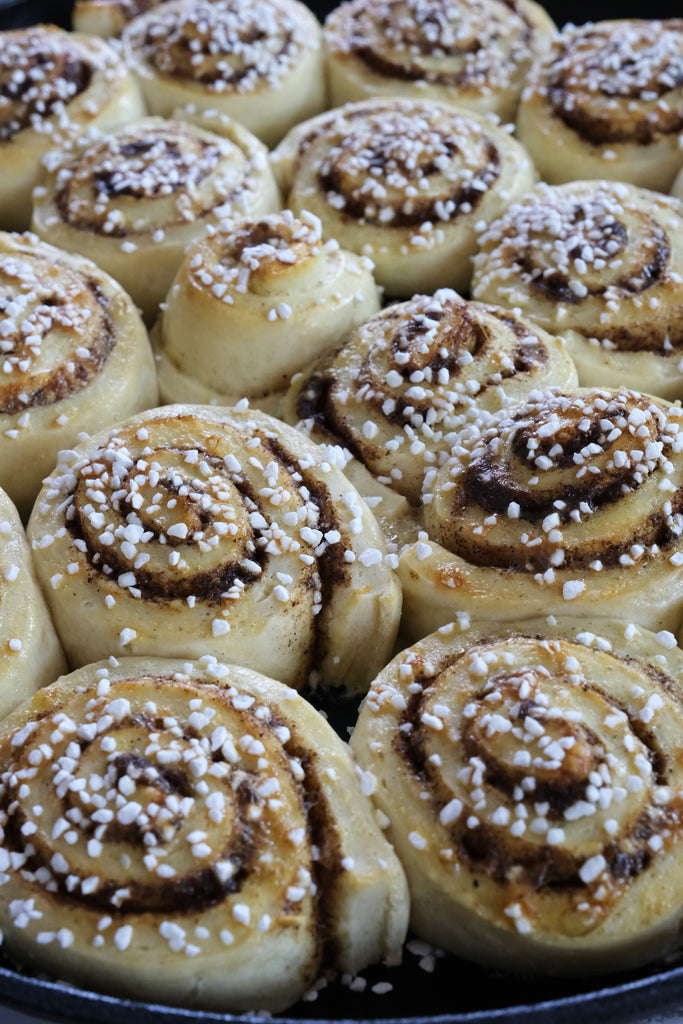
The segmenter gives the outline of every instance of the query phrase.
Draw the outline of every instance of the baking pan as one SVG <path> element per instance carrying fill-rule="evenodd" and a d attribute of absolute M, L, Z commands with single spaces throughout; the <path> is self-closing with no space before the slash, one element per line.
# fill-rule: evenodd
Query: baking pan
<path fill-rule="evenodd" d="M 582 1024 L 683 1021 L 683 953 L 629 974 L 563 979 L 540 979 L 494 973 L 435 950 L 414 939 L 409 941 L 400 967 L 367 969 L 351 989 L 348 978 L 331 976 L 283 1016 L 258 1015 L 232 1016 L 122 1000 L 78 989 L 64 983 L 17 970 L 0 954 L 0 1023 L 3 1019 L 2 1004 L 37 1018 L 66 1024 L 122 1024 L 216 1024 L 269 1021 L 273 1024 L 306 1021 L 328 1024 L 335 1021 L 395 1024 Z M 680 0 L 651 0 L 647 5 L 626 0 L 618 4 L 610 0 L 575 5 L 561 0 L 547 0 L 545 7 L 558 24 L 617 17 L 669 17 L 681 15 Z M 56 0 L 0 0 L 0 29 L 15 28 L 42 21 L 70 27 L 70 4 Z M 325 710 L 343 737 L 355 716 L 355 705 L 331 698 Z M 310 3 L 321 19 L 336 4 L 331 0 Z"/>

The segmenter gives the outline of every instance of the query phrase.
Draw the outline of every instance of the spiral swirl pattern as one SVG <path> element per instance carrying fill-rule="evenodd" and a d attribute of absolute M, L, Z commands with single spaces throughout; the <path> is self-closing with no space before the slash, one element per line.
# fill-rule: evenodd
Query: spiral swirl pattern
<path fill-rule="evenodd" d="M 683 161 L 678 141 L 683 127 L 682 99 L 683 79 L 683 19 L 654 20 L 623 19 L 565 27 L 531 71 L 518 113 L 518 131 L 544 180 L 554 183 L 580 178 L 603 177 L 667 191 Z M 553 146 L 546 145 L 552 132 Z"/>
<path fill-rule="evenodd" d="M 244 124 L 268 145 L 273 146 L 293 124 L 324 109 L 325 93 L 321 48 L 322 29 L 314 14 L 299 0 L 254 0 L 249 6 L 230 0 L 173 0 L 134 20 L 122 33 L 123 45 L 129 63 L 137 75 L 150 112 L 168 117 L 175 107 L 192 102 L 198 109 L 217 109 Z"/>
<path fill-rule="evenodd" d="M 384 559 L 384 545 L 376 522 L 356 491 L 318 448 L 301 435 L 263 412 L 171 405 L 131 419 L 108 435 L 97 435 L 72 454 L 67 452 L 41 494 L 29 526 L 38 568 L 71 664 L 84 664 L 110 654 L 161 654 L 190 657 L 210 652 L 301 687 L 309 676 L 360 690 L 370 680 L 392 645 L 401 608 L 399 589 Z"/>
<path fill-rule="evenodd" d="M 45 476 L 54 466 L 58 451 L 74 444 L 80 432 L 95 430 L 157 403 L 157 384 L 152 352 L 143 325 L 130 299 L 117 284 L 89 261 L 58 250 L 31 235 L 0 234 L 0 481 L 26 518 Z"/>
<path fill-rule="evenodd" d="M 289 206 L 296 212 L 306 208 L 321 219 L 325 236 L 336 238 L 345 248 L 370 256 L 375 264 L 375 276 L 391 295 L 408 296 L 447 285 L 465 291 L 471 275 L 470 258 L 474 250 L 474 223 L 492 220 L 533 185 L 534 173 L 524 149 L 503 130 L 475 114 L 466 114 L 440 103 L 405 99 L 385 99 L 353 103 L 318 116 L 292 130 L 273 154 L 274 167 Z"/>
<path fill-rule="evenodd" d="M 454 103 L 481 113 L 492 111 L 505 120 L 513 120 L 522 84 L 533 59 L 555 27 L 542 7 L 532 2 L 502 2 L 498 0 L 440 0 L 436 3 L 425 0 L 348 0 L 333 10 L 326 20 L 324 30 L 332 105 L 383 95 L 409 95 Z"/>
<path fill-rule="evenodd" d="M 572 973 L 633 967 L 677 947 L 677 894 L 683 886 L 682 866 L 683 782 L 678 755 L 683 734 L 683 659 L 672 635 L 604 624 L 599 636 L 565 624 L 552 627 L 537 619 L 520 628 L 483 630 L 462 618 L 397 656 L 372 685 L 350 743 L 363 768 L 376 776 L 375 798 L 390 820 L 389 835 L 407 872 L 412 895 L 412 926 L 424 937 L 463 955 L 500 968 Z"/>
<path fill-rule="evenodd" d="M 472 291 L 477 298 L 517 309 L 550 332 L 562 335 L 577 366 L 581 385 L 615 387 L 623 384 L 672 399 L 683 395 L 681 314 L 683 310 L 683 251 L 680 240 L 683 223 L 683 204 L 674 199 L 619 183 L 575 182 L 559 186 L 541 186 L 483 231 L 474 263 Z"/>
<path fill-rule="evenodd" d="M 106 991 L 230 1010 L 281 1008 L 296 1000 L 327 966 L 353 969 L 399 950 L 405 932 L 407 900 L 402 872 L 375 822 L 342 743 L 312 707 L 285 686 L 241 668 L 229 668 L 208 657 L 197 663 L 125 659 L 114 669 L 105 662 L 85 667 L 40 694 L 9 721 L 0 739 L 2 840 L 2 924 L 6 942 L 17 956 Z M 378 916 L 374 920 L 359 904 L 368 895 Z M 336 795 L 334 779 L 347 793 Z"/>
<path fill-rule="evenodd" d="M 0 33 L 0 152 L 2 156 L 3 174 L 0 189 L 0 217 L 3 228 L 22 231 L 29 226 L 32 188 L 38 181 L 42 156 L 70 137 L 93 126 L 104 130 L 143 115 L 143 106 L 134 79 L 115 50 L 105 41 L 77 33 L 69 33 L 53 26 L 40 25 Z"/>
<path fill-rule="evenodd" d="M 500 413 L 480 435 L 463 439 L 449 463 L 426 477 L 425 525 L 435 544 L 420 542 L 404 554 L 402 574 L 406 590 L 406 616 L 420 636 L 452 618 L 455 610 L 477 600 L 482 616 L 510 621 L 544 613 L 623 618 L 654 629 L 681 627 L 683 593 L 681 536 L 683 532 L 681 418 L 680 408 L 633 392 L 597 390 L 533 395 L 508 413 Z"/>
<path fill-rule="evenodd" d="M 161 392 L 165 401 L 178 401 L 234 403 L 245 397 L 266 411 L 275 412 L 292 375 L 317 356 L 328 351 L 353 328 L 379 310 L 379 297 L 368 260 L 342 250 L 335 240 L 323 242 L 320 222 L 309 213 L 297 218 L 289 210 L 260 219 L 234 220 L 197 243 L 188 253 L 162 311 L 156 334 Z"/>
<path fill-rule="evenodd" d="M 415 296 L 410 301 L 390 306 L 361 326 L 335 353 L 323 359 L 294 383 L 284 409 L 285 419 L 305 425 L 316 439 L 343 445 L 375 475 L 414 503 L 419 502 L 424 474 L 454 442 L 460 430 L 536 389 L 554 385 L 570 388 L 576 384 L 575 368 L 557 340 L 530 326 L 511 313 L 465 300 L 449 289 L 442 289 L 433 296 Z"/>
<path fill-rule="evenodd" d="M 267 165 L 265 148 L 247 131 L 234 123 L 226 129 L 225 137 L 184 122 L 147 118 L 128 126 L 73 153 L 51 153 L 48 173 L 34 205 L 33 223 L 37 234 L 59 246 L 91 257 L 120 282 L 149 316 L 153 315 L 168 290 L 188 244 L 224 217 L 271 212 L 279 207 L 278 191 Z"/>

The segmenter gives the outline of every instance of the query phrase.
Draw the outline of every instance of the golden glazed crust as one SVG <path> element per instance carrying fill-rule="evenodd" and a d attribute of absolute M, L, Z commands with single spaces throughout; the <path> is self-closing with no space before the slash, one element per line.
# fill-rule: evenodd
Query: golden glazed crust
<path fill-rule="evenodd" d="M 6 827 L 0 847 L 0 918 L 6 949 L 20 961 L 64 979 L 115 995 L 229 1012 L 283 1009 L 301 997 L 327 967 L 355 972 L 380 959 L 396 960 L 405 936 L 408 901 L 403 871 L 377 825 L 370 802 L 363 794 L 348 750 L 322 717 L 294 691 L 257 673 L 204 658 L 201 662 L 131 659 L 86 666 L 45 690 L 13 716 L 0 733 L 0 805 Z"/>
<path fill-rule="evenodd" d="M 683 656 L 672 635 L 604 621 L 592 633 L 570 621 L 550 626 L 544 618 L 495 628 L 473 624 L 465 615 L 398 655 L 376 679 L 363 705 L 350 745 L 364 770 L 374 776 L 374 800 L 391 821 L 387 831 L 406 870 L 412 895 L 411 926 L 418 934 L 441 947 L 504 971 L 580 974 L 627 969 L 647 962 L 678 947 L 681 917 L 683 794 L 680 753 L 683 736 Z"/>

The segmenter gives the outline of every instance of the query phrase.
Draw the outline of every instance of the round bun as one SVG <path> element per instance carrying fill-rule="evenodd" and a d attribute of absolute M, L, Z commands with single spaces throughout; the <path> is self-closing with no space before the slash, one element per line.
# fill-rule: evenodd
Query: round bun
<path fill-rule="evenodd" d="M 618 182 L 577 181 L 557 186 L 540 185 L 487 228 L 479 238 L 480 251 L 474 259 L 472 294 L 481 300 L 516 309 L 549 332 L 562 336 L 575 363 L 582 386 L 631 387 L 672 400 L 683 398 L 683 203 L 673 198 Z"/>
<path fill-rule="evenodd" d="M 324 35 L 331 106 L 378 96 L 405 96 L 442 101 L 481 113 L 492 112 L 505 121 L 513 121 L 524 79 L 534 58 L 538 55 L 556 30 L 550 15 L 533 0 L 518 0 L 514 5 L 501 0 L 439 0 L 427 4 L 421 0 L 347 0 L 332 11 L 325 22 Z"/>
<path fill-rule="evenodd" d="M 292 375 L 312 359 L 333 347 L 352 329 L 379 310 L 379 297 L 369 260 L 343 250 L 334 239 L 323 243 L 320 222 L 304 212 L 300 218 L 287 211 L 265 217 L 233 220 L 196 243 L 188 251 L 166 299 L 153 335 L 158 353 L 158 369 L 162 401 L 233 405 L 243 397 L 266 411 L 276 413 Z"/>
<path fill-rule="evenodd" d="M 375 778 L 374 798 L 389 819 L 388 834 L 406 871 L 411 891 L 411 926 L 419 935 L 438 946 L 503 971 L 582 975 L 633 968 L 679 948 L 683 853 L 679 809 L 683 788 L 679 754 L 683 740 L 683 655 L 671 635 L 603 622 L 597 635 L 565 622 L 552 626 L 542 619 L 490 630 L 456 621 L 400 654 L 376 679 L 365 701 L 350 744 L 362 767 Z"/>
<path fill-rule="evenodd" d="M 371 803 L 363 794 L 347 748 L 320 715 L 294 691 L 257 673 L 204 659 L 200 662 L 124 659 L 114 667 L 107 662 L 81 668 L 40 693 L 0 728 L 0 801 L 6 825 L 0 845 L 0 921 L 8 953 L 33 968 L 116 996 L 230 1012 L 280 1010 L 297 1001 L 328 967 L 354 972 L 380 959 L 397 959 L 407 928 L 407 891 L 403 872 L 375 820 Z"/>
<path fill-rule="evenodd" d="M 292 129 L 271 156 L 287 204 L 296 212 L 306 208 L 321 219 L 325 237 L 336 238 L 344 248 L 369 256 L 375 264 L 375 276 L 389 296 L 404 297 L 445 287 L 467 290 L 471 275 L 471 257 L 475 249 L 475 224 L 492 221 L 532 186 L 536 176 L 526 152 L 509 134 L 486 118 L 438 102 L 388 98 L 352 103 L 309 120 Z"/>
<path fill-rule="evenodd" d="M 518 109 L 517 134 L 530 153 L 542 179 L 553 184 L 580 179 L 605 178 L 667 192 L 683 162 L 683 151 L 678 143 L 683 127 L 683 84 L 680 71 L 683 54 L 683 20 L 620 19 L 580 25 L 567 25 L 533 66 Z"/>
<path fill-rule="evenodd" d="M 363 691 L 392 650 L 400 615 L 400 588 L 384 559 L 385 549 L 379 526 L 355 489 L 333 463 L 334 456 L 275 418 L 248 408 L 246 401 L 235 409 L 172 405 L 144 413 L 95 436 L 64 455 L 40 494 L 29 524 L 37 570 L 71 665 L 81 665 L 109 655 L 200 657 L 204 652 L 269 674 L 297 688 L 317 681 Z"/>
<path fill-rule="evenodd" d="M 198 109 L 215 109 L 237 120 L 269 146 L 275 145 L 292 125 L 325 109 L 326 94 L 321 43 L 322 27 L 310 9 L 298 0 L 250 0 L 249 5 L 235 0 L 173 0 L 133 20 L 121 34 L 126 60 L 138 78 L 149 113 L 168 117 L 176 107 L 192 104 Z"/>

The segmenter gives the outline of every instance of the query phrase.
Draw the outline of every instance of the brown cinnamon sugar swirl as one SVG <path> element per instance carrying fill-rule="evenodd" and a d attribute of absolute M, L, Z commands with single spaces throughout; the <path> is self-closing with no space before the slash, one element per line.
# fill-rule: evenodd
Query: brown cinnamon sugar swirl
<path fill-rule="evenodd" d="M 325 108 L 326 96 L 321 45 L 322 27 L 311 10 L 298 0 L 252 0 L 248 5 L 235 0 L 173 0 L 135 19 L 122 33 L 125 57 L 139 81 L 149 112 L 168 117 L 176 107 L 191 103 L 199 109 L 217 109 L 243 124 L 269 146 L 275 145 L 291 126 Z"/>
<path fill-rule="evenodd" d="M 180 401 L 211 404 L 233 404 L 246 395 L 251 404 L 275 414 L 292 375 L 313 358 L 332 349 L 350 330 L 379 310 L 379 299 L 369 260 L 343 250 L 334 239 L 323 243 L 320 220 L 305 212 L 299 217 L 285 211 L 265 217 L 233 220 L 196 243 L 187 254 L 162 309 L 155 331 L 161 396 L 165 402 Z"/>
<path fill-rule="evenodd" d="M 324 36 L 331 105 L 384 95 L 407 95 L 449 102 L 481 113 L 492 112 L 507 121 L 514 118 L 523 82 L 533 60 L 555 32 L 555 26 L 546 10 L 531 0 L 423 0 L 347 0 L 334 9 L 325 21 Z"/>
<path fill-rule="evenodd" d="M 331 966 L 353 973 L 379 959 L 398 959 L 408 920 L 405 877 L 389 844 L 381 834 L 346 747 L 320 715 L 293 690 L 256 673 L 204 658 L 197 662 L 128 658 L 84 667 L 38 694 L 0 728 L 0 812 L 4 826 L 0 846 L 0 916 L 6 953 L 23 963 L 96 990 L 152 1001 L 231 1012 L 283 1009 L 295 1001 Z"/>
<path fill-rule="evenodd" d="M 146 118 L 74 150 L 52 153 L 34 202 L 32 228 L 44 239 L 67 250 L 86 254 L 121 283 L 149 319 L 155 317 L 159 302 L 165 297 L 188 245 L 204 233 L 208 225 L 218 225 L 223 218 L 270 213 L 280 208 L 279 193 L 267 163 L 266 148 L 249 132 L 235 122 L 223 123 L 221 135 L 185 122 Z"/>
<path fill-rule="evenodd" d="M 28 228 L 31 214 L 31 192 L 39 177 L 41 158 L 73 134 L 96 128 L 106 130 L 141 116 L 144 110 L 136 82 L 117 52 L 105 41 L 80 33 L 69 33 L 51 25 L 38 25 L 30 28 L 0 32 L 0 229 L 21 230 Z"/>
<path fill-rule="evenodd" d="M 561 342 L 504 310 L 465 300 L 449 289 L 441 289 L 432 296 L 418 295 L 408 301 L 388 307 L 355 330 L 341 347 L 295 378 L 283 408 L 284 418 L 307 429 L 315 440 L 342 445 L 377 478 L 417 505 L 420 499 L 425 472 L 443 460 L 462 429 L 475 424 L 480 417 L 520 400 L 534 389 L 552 386 L 571 387 L 577 384 L 576 371 Z"/>
<path fill-rule="evenodd" d="M 471 274 L 470 260 L 475 248 L 475 224 L 491 221 L 532 186 L 535 176 L 530 160 L 519 143 L 484 117 L 433 101 L 386 98 L 355 103 L 324 113 L 292 129 L 271 156 L 287 204 L 296 212 L 306 208 L 321 219 L 326 237 L 336 238 L 345 248 L 369 256 L 375 264 L 375 277 L 391 296 L 408 297 L 420 291 L 432 292 L 441 286 L 467 290 Z"/>
<path fill-rule="evenodd" d="M 299 688 L 308 681 L 363 690 L 392 649 L 400 614 L 400 590 L 386 561 L 383 539 L 373 514 L 334 463 L 337 452 L 321 448 L 275 418 L 248 408 L 245 400 L 236 409 L 173 405 L 141 414 L 63 454 L 36 502 L 29 529 L 38 574 L 71 665 L 76 666 L 112 654 L 193 657 L 206 653 L 261 671 Z"/>
<path fill-rule="evenodd" d="M 167 0 L 75 0 L 72 15 L 72 25 L 75 30 L 107 38 L 118 36 L 129 22 L 147 11 L 158 6 Z"/>
<path fill-rule="evenodd" d="M 479 435 L 462 436 L 448 463 L 426 475 L 423 495 L 425 535 L 402 553 L 399 571 L 404 590 L 405 624 L 408 636 L 421 637 L 454 617 L 458 611 L 475 611 L 479 620 L 518 621 L 540 614 L 571 616 L 583 621 L 624 619 L 654 630 L 679 630 L 683 616 L 683 412 L 679 406 L 623 389 L 619 391 L 578 389 L 572 393 L 538 392 L 512 409 L 498 414 Z"/>
<path fill-rule="evenodd" d="M 680 755 L 683 738 L 683 656 L 671 633 L 654 634 L 632 625 L 601 623 L 597 635 L 567 622 L 550 627 L 543 619 L 487 631 L 460 618 L 397 656 L 372 684 L 350 744 L 362 767 L 375 778 L 374 798 L 389 820 L 388 834 L 405 868 L 411 891 L 411 925 L 419 935 L 459 954 L 503 970 L 571 974 L 631 968 L 678 948 L 683 890 L 683 778 Z"/>
<path fill-rule="evenodd" d="M 66 668 L 66 662 L 47 608 L 36 579 L 31 559 L 31 554 L 17 510 L 6 493 L 0 490 L 0 720 L 29 697 L 41 686 L 53 682 Z"/>
<path fill-rule="evenodd" d="M 58 452 L 75 444 L 81 432 L 92 432 L 158 403 L 158 393 L 154 359 L 145 328 L 131 299 L 114 280 L 85 258 L 59 250 L 30 234 L 16 235 L 0 232 L 0 484 L 9 494 L 26 520 L 45 476 L 54 468 Z"/>
<path fill-rule="evenodd" d="M 683 135 L 683 18 L 666 20 L 626 19 L 566 26 L 531 70 L 518 110 L 517 135 L 528 149 L 544 181 L 556 183 L 585 178 L 607 178 L 667 192 L 683 160 L 680 140 Z"/>
<path fill-rule="evenodd" d="M 673 400 L 683 396 L 683 202 L 623 183 L 594 182 L 571 182 L 560 186 L 541 185 L 486 228 L 479 240 L 480 252 L 475 256 L 472 292 L 477 298 L 516 309 L 547 330 L 562 336 L 578 370 L 580 383 L 587 386 L 632 387 Z"/>

